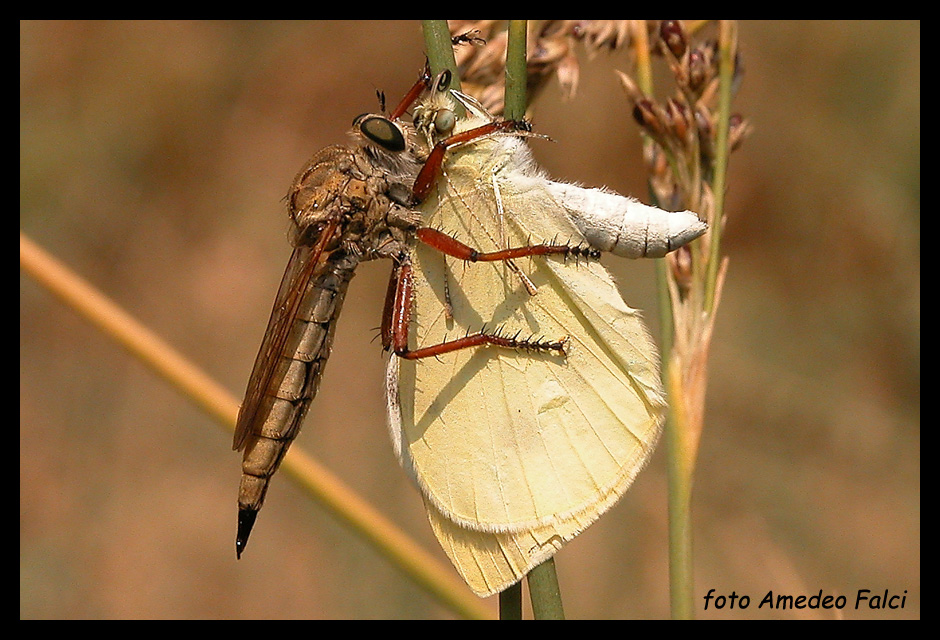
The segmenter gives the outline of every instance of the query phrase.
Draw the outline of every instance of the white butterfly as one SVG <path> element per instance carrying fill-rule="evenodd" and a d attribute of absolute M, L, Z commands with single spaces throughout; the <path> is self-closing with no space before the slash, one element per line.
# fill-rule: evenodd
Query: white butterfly
<path fill-rule="evenodd" d="M 492 595 L 517 581 L 587 527 L 619 499 L 648 460 L 658 440 L 666 407 L 655 346 L 638 312 L 626 305 L 611 275 L 596 261 L 549 255 L 467 264 L 418 241 L 407 257 L 413 268 L 414 297 L 410 349 L 440 344 L 484 329 L 562 347 L 558 349 L 516 350 L 486 346 L 463 349 L 417 360 L 390 357 L 387 370 L 388 421 L 397 456 L 421 489 L 435 534 L 460 574 L 478 595 Z M 488 252 L 546 242 L 586 245 L 628 257 L 660 257 L 702 235 L 708 227 L 690 212 L 666 212 L 611 192 L 551 181 L 536 164 L 525 140 L 518 135 L 490 134 L 449 148 L 434 188 L 420 206 L 426 228 L 439 229 L 479 251 Z M 448 135 L 468 131 L 494 121 L 476 101 L 456 92 L 434 94 L 415 109 L 416 124 L 431 146 Z M 456 96 L 470 115 L 454 120 L 448 116 Z M 443 133 L 433 127 L 446 122 Z"/>

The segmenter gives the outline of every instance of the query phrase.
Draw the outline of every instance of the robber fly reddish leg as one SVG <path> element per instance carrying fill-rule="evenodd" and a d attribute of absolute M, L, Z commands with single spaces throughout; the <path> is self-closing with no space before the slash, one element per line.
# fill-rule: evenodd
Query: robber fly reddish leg
<path fill-rule="evenodd" d="M 387 293 L 382 328 L 383 346 L 405 359 L 419 359 L 483 345 L 492 345 L 516 350 L 551 351 L 563 354 L 566 340 L 547 341 L 540 339 L 526 339 L 483 331 L 453 340 L 412 350 L 408 349 L 408 328 L 411 318 L 413 295 L 413 270 L 409 255 L 402 254 L 391 276 Z M 418 240 L 446 255 L 470 262 L 503 262 L 522 257 L 552 255 L 580 255 L 597 257 L 598 251 L 561 244 L 544 244 L 530 245 L 489 252 L 481 252 L 436 229 L 425 227 L 415 231 Z M 417 177 L 413 191 L 415 199 L 418 203 L 427 197 L 441 173 L 444 157 L 449 148 L 502 132 L 528 130 L 527 123 L 520 121 L 498 121 L 452 135 L 436 143 Z M 442 76 L 438 86 L 445 81 Z"/>

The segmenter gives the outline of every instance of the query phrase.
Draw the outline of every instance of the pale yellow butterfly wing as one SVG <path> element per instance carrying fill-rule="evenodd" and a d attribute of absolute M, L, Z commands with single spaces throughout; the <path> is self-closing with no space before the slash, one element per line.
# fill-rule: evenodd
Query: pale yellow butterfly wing
<path fill-rule="evenodd" d="M 429 518 L 432 529 L 445 552 L 460 574 L 475 593 L 482 596 L 494 595 L 517 582 L 536 566 L 554 555 L 564 544 L 586 528 L 596 517 L 571 518 L 532 529 L 509 533 L 492 533 L 469 529 L 456 524 L 444 517 L 426 500 Z"/>
<path fill-rule="evenodd" d="M 597 262 L 528 257 L 514 261 L 538 290 L 532 297 L 523 286 L 521 278 L 504 263 L 463 264 L 419 243 L 414 252 L 416 316 L 412 326 L 412 348 L 435 344 L 486 328 L 523 338 L 568 339 L 566 355 L 512 351 L 492 347 L 467 349 L 424 360 L 390 362 L 390 379 L 397 373 L 399 415 L 391 417 L 392 428 L 400 421 L 399 451 L 404 467 L 413 473 L 429 505 L 429 515 L 434 532 L 462 575 L 477 593 L 492 593 L 510 585 L 596 519 L 622 495 L 651 453 L 658 437 L 665 404 L 659 380 L 656 351 L 638 312 L 626 306 L 610 274 Z M 536 177 L 524 176 L 506 162 L 502 144 L 523 142 L 504 138 L 479 141 L 451 153 L 446 164 L 446 179 L 423 208 L 428 223 L 483 251 L 550 240 L 579 243 L 581 236 Z M 452 321 L 445 312 L 448 299 L 454 308 Z"/>

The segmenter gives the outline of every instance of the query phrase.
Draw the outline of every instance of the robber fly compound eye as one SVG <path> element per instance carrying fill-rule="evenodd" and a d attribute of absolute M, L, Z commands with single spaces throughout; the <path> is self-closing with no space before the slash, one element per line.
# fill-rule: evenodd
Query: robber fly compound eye
<path fill-rule="evenodd" d="M 368 114 L 363 114 L 354 119 L 353 126 L 358 127 L 361 133 L 371 141 L 389 151 L 400 152 L 404 150 L 406 146 L 404 136 L 400 128 L 387 117 Z"/>

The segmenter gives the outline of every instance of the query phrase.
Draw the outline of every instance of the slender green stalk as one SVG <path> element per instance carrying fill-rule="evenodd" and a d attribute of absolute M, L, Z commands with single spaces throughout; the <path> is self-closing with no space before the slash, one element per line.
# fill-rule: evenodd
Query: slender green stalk
<path fill-rule="evenodd" d="M 423 20 L 422 25 L 425 42 L 426 53 L 432 76 L 436 78 L 443 70 L 447 69 L 451 71 L 451 80 L 449 88 L 459 90 L 461 86 L 450 33 L 446 20 Z M 465 112 L 463 106 L 455 100 L 454 106 L 457 117 L 463 116 Z"/>
<path fill-rule="evenodd" d="M 693 352 L 684 354 L 686 368 L 695 360 L 700 379 L 687 378 L 677 360 L 670 358 L 666 379 L 673 411 L 666 435 L 669 457 L 670 553 L 673 618 L 688 618 L 693 616 L 691 499 L 695 462 L 702 426 L 702 415 L 687 415 L 702 410 L 705 363 L 722 278 L 720 244 L 729 150 L 730 113 L 735 60 L 737 54 L 736 25 L 734 21 L 719 21 L 718 106 L 715 121 L 716 138 L 713 164 L 705 174 L 711 175 L 711 191 L 713 195 L 707 255 L 700 251 L 694 254 L 693 292 L 700 292 L 695 303 L 687 312 L 705 320 L 698 324 L 698 343 Z M 697 394 L 699 405 L 694 407 L 694 399 L 688 403 L 682 401 L 685 396 L 694 398 Z M 697 179 L 689 187 L 700 189 Z"/>
<path fill-rule="evenodd" d="M 671 614 L 673 619 L 694 619 L 693 601 L 691 499 L 692 469 L 686 468 L 682 432 L 685 422 L 676 412 L 681 401 L 681 390 L 675 382 L 681 375 L 674 366 L 667 364 L 665 370 L 667 392 L 670 398 L 671 410 L 667 418 L 664 435 L 667 451 L 669 556 L 670 560 L 670 592 Z"/>
<path fill-rule="evenodd" d="M 533 610 L 535 620 L 563 620 L 565 616 L 555 567 L 554 558 L 550 558 L 531 570 L 527 579 Z"/>
<path fill-rule="evenodd" d="M 505 78 L 504 118 L 511 120 L 519 120 L 525 117 L 527 105 L 527 72 L 526 59 L 527 37 L 527 20 L 509 20 Z"/>
<path fill-rule="evenodd" d="M 499 604 L 499 620 L 522 620 L 522 585 L 521 581 L 510 586 L 498 594 Z"/>
<path fill-rule="evenodd" d="M 683 451 L 683 422 L 677 414 L 677 408 L 681 402 L 681 389 L 672 383 L 677 377 L 672 359 L 675 325 L 674 312 L 669 291 L 669 269 L 667 260 L 657 260 L 656 271 L 660 315 L 661 369 L 670 407 L 665 420 L 664 437 L 667 453 L 668 505 L 670 603 L 671 615 L 674 619 L 693 619 L 692 545 L 690 519 L 690 475 L 686 473 Z M 636 55 L 636 75 L 638 86 L 644 95 L 653 96 L 652 66 L 649 53 L 650 47 L 645 25 L 638 20 L 632 32 Z M 655 144 L 651 138 L 644 134 L 644 147 Z M 655 191 L 651 185 L 650 192 L 654 204 L 658 204 Z"/>
<path fill-rule="evenodd" d="M 720 237 L 729 146 L 730 107 L 736 52 L 735 24 L 731 21 L 719 21 L 718 69 L 718 109 L 712 114 L 701 100 L 701 87 L 689 83 L 687 38 L 690 32 L 675 23 L 662 23 L 663 42 L 672 42 L 665 54 L 674 71 L 679 95 L 669 105 L 681 104 L 687 113 L 703 107 L 716 132 L 714 151 L 706 156 L 701 151 L 702 130 L 690 136 L 666 134 L 663 149 L 669 159 L 672 179 L 689 208 L 706 215 L 710 226 L 707 242 L 690 246 L 685 256 L 674 254 L 662 264 L 659 281 L 670 304 L 663 303 L 663 381 L 668 395 L 670 408 L 665 431 L 669 493 L 670 598 L 673 618 L 688 619 L 694 616 L 693 602 L 691 501 L 696 457 L 703 424 L 706 369 L 711 333 L 723 275 L 720 253 Z M 682 114 L 666 106 L 658 113 L 660 132 L 678 124 L 677 132 L 683 131 Z"/>
<path fill-rule="evenodd" d="M 527 20 L 509 20 L 506 66 L 506 88 L 504 100 L 504 117 L 513 120 L 524 119 L 527 105 Z M 535 619 L 564 619 L 561 595 L 553 558 L 549 558 L 530 572 L 527 578 Z"/>
<path fill-rule="evenodd" d="M 733 77 L 737 52 L 737 33 L 735 21 L 723 20 L 719 24 L 719 73 L 720 81 L 713 190 L 714 194 L 714 222 L 711 231 L 706 288 L 705 309 L 710 315 L 713 311 L 719 270 L 721 261 L 720 256 L 721 222 L 723 215 L 729 153 L 730 110 L 731 106 Z"/>

